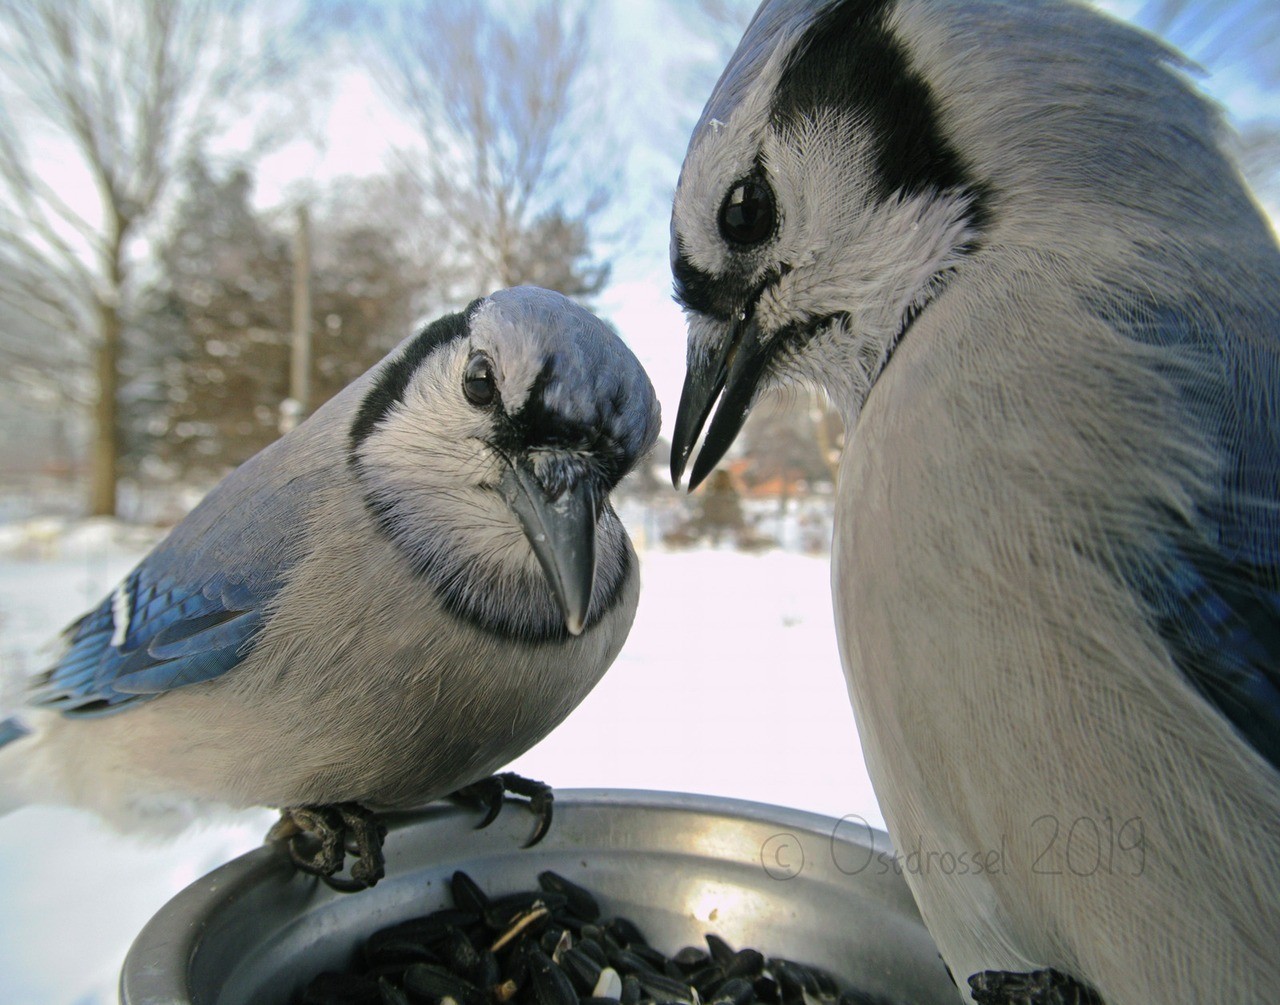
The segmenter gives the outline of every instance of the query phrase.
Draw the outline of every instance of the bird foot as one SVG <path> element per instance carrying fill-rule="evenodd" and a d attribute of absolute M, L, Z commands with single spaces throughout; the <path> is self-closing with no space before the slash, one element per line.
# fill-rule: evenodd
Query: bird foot
<path fill-rule="evenodd" d="M 464 805 L 480 807 L 487 813 L 475 829 L 487 828 L 496 818 L 503 807 L 507 794 L 526 797 L 536 820 L 534 832 L 523 847 L 531 847 L 541 841 L 551 826 L 553 810 L 553 793 L 551 787 L 542 782 L 529 779 L 512 772 L 503 772 L 467 785 L 447 797 Z"/>
<path fill-rule="evenodd" d="M 978 1005 L 1105 1005 L 1097 992 L 1054 969 L 1043 969 L 1027 973 L 984 971 L 970 976 L 968 980 L 974 1002 Z"/>
<path fill-rule="evenodd" d="M 344 892 L 353 892 L 371 887 L 384 876 L 385 864 L 383 845 L 387 831 L 385 824 L 371 811 L 355 802 L 292 807 L 281 810 L 281 819 L 273 825 L 266 837 L 267 842 L 282 842 L 297 869 L 319 877 L 332 888 Z M 351 867 L 348 879 L 336 875 L 343 867 L 347 852 L 359 859 Z"/>

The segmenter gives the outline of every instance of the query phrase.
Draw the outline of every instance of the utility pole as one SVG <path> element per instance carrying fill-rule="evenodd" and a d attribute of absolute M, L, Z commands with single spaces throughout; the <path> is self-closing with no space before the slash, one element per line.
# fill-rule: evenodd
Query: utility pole
<path fill-rule="evenodd" d="M 306 417 L 310 408 L 310 383 L 312 350 L 311 271 L 311 253 L 309 215 L 305 205 L 298 205 L 296 212 L 292 315 L 292 341 L 290 371 L 289 398 L 281 404 L 280 428 L 282 433 L 288 432 Z"/>

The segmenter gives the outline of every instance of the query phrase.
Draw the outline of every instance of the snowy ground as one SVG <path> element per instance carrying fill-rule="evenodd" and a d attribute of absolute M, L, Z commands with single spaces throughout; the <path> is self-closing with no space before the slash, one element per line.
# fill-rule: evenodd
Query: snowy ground
<path fill-rule="evenodd" d="M 850 813 L 881 823 L 860 753 L 837 656 L 829 597 L 827 560 L 774 550 L 758 555 L 707 549 L 675 553 L 649 549 L 642 551 L 644 589 L 636 622 L 626 647 L 606 678 L 559 730 L 512 765 L 517 771 L 562 787 L 628 787 L 708 793 L 758 800 L 841 816 Z M 110 834 L 85 815 L 66 810 L 27 809 L 0 820 L 0 1002 L 10 1005 L 86 1005 L 114 1002 L 119 965 L 136 932 L 169 897 L 214 866 L 258 844 L 271 818 L 265 813 L 246 814 L 188 833 L 174 843 L 145 845 Z M 0 673 L 37 669 L 37 647 L 111 588 L 147 548 L 146 538 L 92 525 L 66 530 L 52 523 L 39 533 L 12 534 L 0 525 Z"/>

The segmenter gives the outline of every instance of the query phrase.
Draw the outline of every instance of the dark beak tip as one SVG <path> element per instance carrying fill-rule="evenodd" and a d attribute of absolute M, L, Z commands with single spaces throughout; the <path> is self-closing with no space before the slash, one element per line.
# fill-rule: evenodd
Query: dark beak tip
<path fill-rule="evenodd" d="M 687 492 L 691 494 L 700 486 L 715 467 L 714 463 L 708 465 L 704 471 L 701 465 L 695 462 L 693 470 L 690 474 Z M 699 460 L 701 460 L 703 455 L 699 454 Z"/>
<path fill-rule="evenodd" d="M 595 582 L 595 526 L 598 513 L 593 497 L 585 485 L 573 486 L 552 496 L 527 473 L 513 465 L 506 476 L 510 489 L 508 501 L 518 518 L 551 588 L 569 633 L 576 636 L 585 630 Z"/>

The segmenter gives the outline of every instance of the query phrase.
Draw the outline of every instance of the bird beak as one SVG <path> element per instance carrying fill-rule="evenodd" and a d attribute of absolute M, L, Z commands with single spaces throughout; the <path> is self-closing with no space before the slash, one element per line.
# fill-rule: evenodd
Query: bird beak
<path fill-rule="evenodd" d="M 769 346 L 764 343 L 759 327 L 753 319 L 735 324 L 719 352 L 700 364 L 691 364 L 686 376 L 675 421 L 671 465 L 673 484 L 678 486 L 693 447 L 718 397 L 719 404 L 690 475 L 689 491 L 693 491 L 712 470 L 732 444 L 742 427 L 753 403 L 758 385 L 769 358 Z"/>
<path fill-rule="evenodd" d="M 593 591 L 596 563 L 596 496 L 588 478 L 581 478 L 553 497 L 524 465 L 516 460 L 508 466 L 501 479 L 501 492 L 515 513 L 552 589 L 565 620 L 567 630 L 574 636 L 580 635 L 585 626 Z"/>

